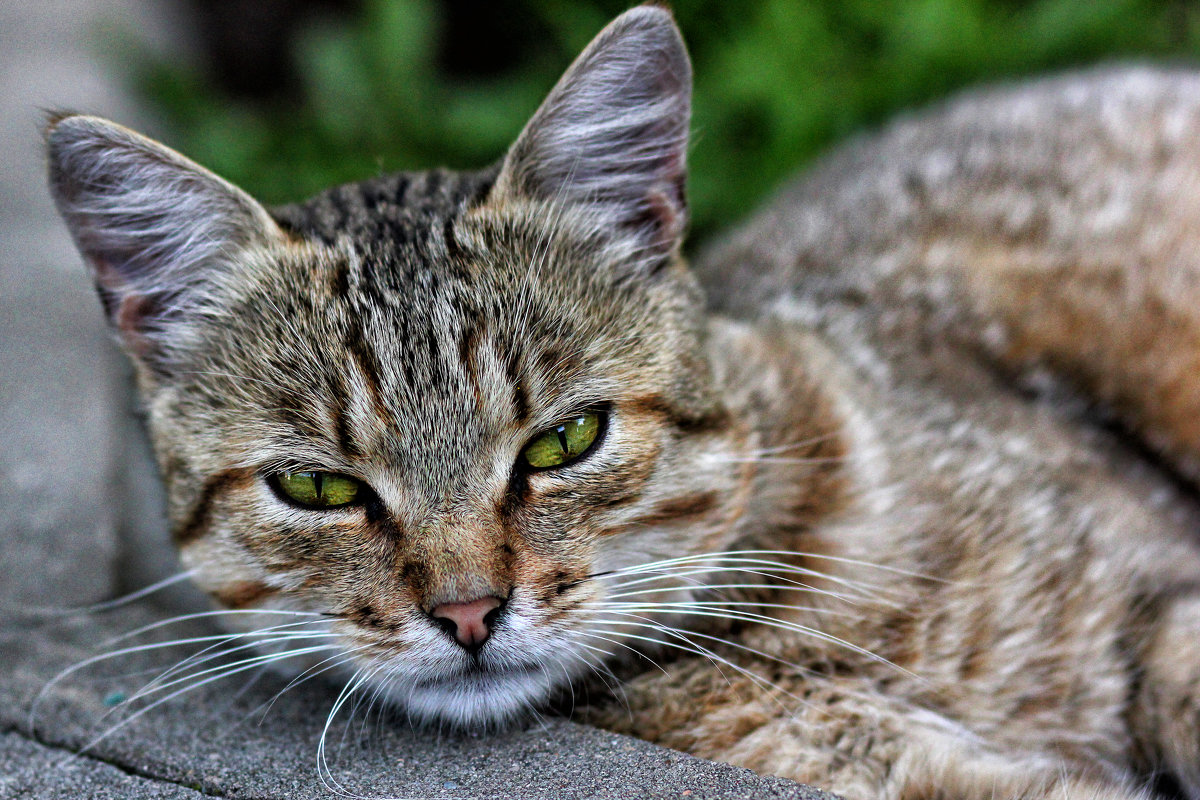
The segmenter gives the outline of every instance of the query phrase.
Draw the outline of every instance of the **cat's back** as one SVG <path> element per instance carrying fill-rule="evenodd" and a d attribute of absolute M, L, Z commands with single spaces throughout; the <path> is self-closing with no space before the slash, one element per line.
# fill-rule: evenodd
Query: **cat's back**
<path fill-rule="evenodd" d="M 974 91 L 935 109 L 911 115 L 837 150 L 788 185 L 743 225 L 699 254 L 695 267 L 719 312 L 752 317 L 767 311 L 789 314 L 801 307 L 820 315 L 830 305 L 937 303 L 944 323 L 967 301 L 958 282 L 990 273 L 1021 273 L 1031 278 L 1086 271 L 1099 280 L 1106 265 L 1140 262 L 1145 273 L 1165 272 L 1181 257 L 1179 233 L 1189 227 L 1174 221 L 1200 218 L 1200 152 L 1192 136 L 1200 123 L 1200 71 L 1130 66 L 1101 68 L 1038 81 Z"/>
<path fill-rule="evenodd" d="M 1191 486 L 1153 461 L 1179 453 L 1170 442 L 1157 452 L 1093 423 L 1095 402 L 1111 404 L 1138 435 L 1153 430 L 1151 391 L 1131 396 L 1144 364 L 1157 377 L 1193 342 L 1168 325 L 1174 309 L 1190 321 L 1188 275 L 1195 275 L 1192 219 L 1200 219 L 1200 150 L 1189 147 L 1188 134 L 1200 121 L 1200 75 L 1121 67 L 972 95 L 846 147 L 783 191 L 745 226 L 701 255 L 697 267 L 715 311 L 750 321 L 778 344 L 780 326 L 795 333 L 797 356 L 825 387 L 841 416 L 851 501 L 813 532 L 816 548 L 847 560 L 833 568 L 840 579 L 887 585 L 894 607 L 860 608 L 844 622 L 819 614 L 804 622 L 886 660 L 855 665 L 855 687 L 963 722 L 970 733 L 1017 752 L 1043 751 L 1080 762 L 1118 764 L 1130 745 L 1122 719 L 1128 710 L 1128 642 L 1141 640 L 1161 598 L 1195 580 L 1200 516 Z M 821 710 L 799 724 L 782 718 L 758 742 L 752 735 L 723 750 L 716 720 L 762 712 L 732 701 L 685 724 L 711 732 L 706 753 L 761 769 L 801 759 L 783 731 L 795 723 L 798 740 L 822 724 Z M 750 643 L 798 663 L 821 662 L 819 658 L 768 633 Z M 1123 342 L 1138 327 L 1167 339 L 1161 354 Z M 912 719 L 895 733 L 873 729 L 881 740 L 923 736 Z M 1038 398 L 1044 375 L 1063 384 Z M 881 582 L 878 567 L 896 571 Z"/>
<path fill-rule="evenodd" d="M 1071 418 L 1081 410 L 1109 415 L 1187 479 L 1200 477 L 1200 348 L 1186 345 L 1200 339 L 1200 269 L 1200 153 L 1191 133 L 1200 127 L 1200 72 L 1131 66 L 1105 68 L 973 93 L 845 147 L 785 189 L 746 225 L 702 253 L 696 268 L 719 312 L 747 318 L 782 317 L 816 329 L 859 375 L 891 393 L 887 405 L 894 408 L 906 391 L 914 393 L 917 423 L 941 402 L 967 421 L 979 421 L 1035 394 L 1048 398 Z M 1008 430 L 1014 421 L 997 421 L 988 426 Z"/>

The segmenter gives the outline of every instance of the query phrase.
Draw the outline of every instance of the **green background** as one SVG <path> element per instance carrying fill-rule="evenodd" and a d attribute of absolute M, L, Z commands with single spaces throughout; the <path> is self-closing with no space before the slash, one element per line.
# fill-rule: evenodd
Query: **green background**
<path fill-rule="evenodd" d="M 1110 60 L 1194 61 L 1200 53 L 1200 13 L 1192 2 L 1133 0 L 766 0 L 759 2 L 697 0 L 673 5 L 693 58 L 696 80 L 689 183 L 694 232 L 702 235 L 744 216 L 764 194 L 840 138 L 878 124 L 901 109 L 922 105 L 968 85 Z M 166 117 L 173 145 L 272 204 L 300 199 L 326 186 L 394 170 L 442 166 L 474 169 L 498 158 L 574 55 L 628 3 L 570 0 L 482 4 L 436 3 L 425 0 L 366 0 L 355 15 L 313 20 L 299 28 L 289 45 L 294 79 L 290 90 L 272 98 L 239 99 L 220 90 L 202 69 L 146 59 L 137 74 L 141 90 Z"/>

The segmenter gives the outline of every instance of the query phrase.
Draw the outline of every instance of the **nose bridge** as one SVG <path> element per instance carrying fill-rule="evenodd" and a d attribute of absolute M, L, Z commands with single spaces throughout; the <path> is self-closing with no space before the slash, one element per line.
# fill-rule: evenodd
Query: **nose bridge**
<path fill-rule="evenodd" d="M 427 610 L 446 603 L 463 603 L 487 596 L 506 597 L 511 586 L 511 551 L 496 520 L 477 513 L 461 512 L 436 516 L 418 529 L 407 552 L 404 573 L 421 606 Z"/>

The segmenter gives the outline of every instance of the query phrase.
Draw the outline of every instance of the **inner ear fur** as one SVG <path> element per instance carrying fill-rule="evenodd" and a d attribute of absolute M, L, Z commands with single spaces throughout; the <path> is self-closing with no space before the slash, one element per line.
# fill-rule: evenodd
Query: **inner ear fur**
<path fill-rule="evenodd" d="M 286 237 L 262 206 L 243 191 L 171 149 L 118 124 L 93 116 L 68 115 L 52 118 L 46 130 L 51 194 L 95 280 L 108 317 L 133 356 L 159 370 L 181 323 L 197 310 L 247 250 L 284 242 Z"/>
<path fill-rule="evenodd" d="M 659 254 L 677 247 L 686 226 L 686 162 L 692 77 L 685 46 L 670 13 L 658 6 L 642 6 L 626 12 L 607 26 L 572 64 L 531 119 L 506 156 L 494 193 L 498 197 L 523 197 L 558 204 L 584 205 L 600 222 L 639 237 L 641 245 Z"/>

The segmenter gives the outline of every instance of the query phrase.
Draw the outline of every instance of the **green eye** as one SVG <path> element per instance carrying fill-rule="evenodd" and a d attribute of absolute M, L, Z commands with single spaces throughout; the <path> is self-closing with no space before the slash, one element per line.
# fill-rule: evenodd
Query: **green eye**
<path fill-rule="evenodd" d="M 306 472 L 278 473 L 273 476 L 273 481 L 280 493 L 288 500 L 303 507 L 317 509 L 328 509 L 341 507 L 354 503 L 359 499 L 362 488 L 361 482 L 347 476 L 322 471 L 304 471 Z"/>
<path fill-rule="evenodd" d="M 597 439 L 601 426 L 601 415 L 595 412 L 585 412 L 560 423 L 538 435 L 527 444 L 521 455 L 529 466 L 538 469 L 545 469 L 560 466 L 575 460 L 585 452 Z"/>

